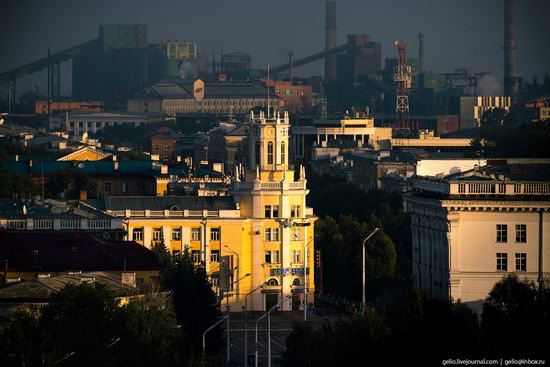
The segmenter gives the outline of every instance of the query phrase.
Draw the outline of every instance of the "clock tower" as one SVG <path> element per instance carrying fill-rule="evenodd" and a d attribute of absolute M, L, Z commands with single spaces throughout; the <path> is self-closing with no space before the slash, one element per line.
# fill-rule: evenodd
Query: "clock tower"
<path fill-rule="evenodd" d="M 239 206 L 241 216 L 248 219 L 250 232 L 250 242 L 242 250 L 241 271 L 252 275 L 242 289 L 247 293 L 255 289 L 260 288 L 249 296 L 248 309 L 266 310 L 281 301 L 281 310 L 304 310 L 305 303 L 312 304 L 314 288 L 313 265 L 314 244 L 313 237 L 314 223 L 317 218 L 313 214 L 312 209 L 306 207 L 306 198 L 307 194 L 305 168 L 301 166 L 296 169 L 289 164 L 288 150 L 290 126 L 288 112 L 281 116 L 278 111 L 274 117 L 266 116 L 261 112 L 257 119 L 251 112 L 247 141 L 248 163 L 246 168 L 241 166 L 235 167 L 235 177 L 232 193 Z"/>

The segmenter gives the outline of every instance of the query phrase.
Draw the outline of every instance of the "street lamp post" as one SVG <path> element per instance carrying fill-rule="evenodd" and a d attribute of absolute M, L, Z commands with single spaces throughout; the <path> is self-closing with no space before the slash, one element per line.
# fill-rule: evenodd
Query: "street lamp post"
<path fill-rule="evenodd" d="M 215 323 L 203 332 L 202 345 L 202 352 L 203 356 L 205 355 L 206 347 L 206 334 L 218 325 L 220 324 L 227 319 L 228 319 L 228 315 L 222 317 Z"/>
<path fill-rule="evenodd" d="M 365 247 L 366 243 L 375 233 L 379 231 L 380 227 L 377 227 L 363 240 L 362 245 L 362 312 L 364 312 L 366 305 L 366 271 L 365 273 L 366 268 L 365 264 L 366 252 Z"/>
<path fill-rule="evenodd" d="M 266 283 L 263 283 L 245 295 L 244 310 L 244 316 L 245 320 L 244 329 L 244 357 L 245 355 L 244 362 L 244 367 L 248 367 L 248 346 L 247 331 L 248 327 L 247 310 L 247 299 L 249 295 L 260 289 L 261 289 L 267 285 Z"/>
<path fill-rule="evenodd" d="M 259 321 L 265 317 L 270 315 L 273 311 L 277 310 L 281 304 L 291 298 L 291 296 L 286 296 L 279 302 L 263 315 L 257 319 L 256 323 L 255 334 L 255 367 L 258 367 L 259 348 L 258 341 L 258 325 Z M 271 367 L 271 347 L 270 326 L 270 317 L 268 317 L 268 367 Z"/>
<path fill-rule="evenodd" d="M 229 365 L 230 362 L 230 346 L 231 348 L 230 341 L 230 327 L 229 300 L 229 295 L 226 295 L 226 302 L 227 322 L 227 326 L 226 347 L 226 360 Z M 246 273 L 242 278 L 238 279 L 232 283 L 231 284 L 230 289 L 235 284 L 236 284 L 243 279 L 251 275 L 250 273 Z"/>

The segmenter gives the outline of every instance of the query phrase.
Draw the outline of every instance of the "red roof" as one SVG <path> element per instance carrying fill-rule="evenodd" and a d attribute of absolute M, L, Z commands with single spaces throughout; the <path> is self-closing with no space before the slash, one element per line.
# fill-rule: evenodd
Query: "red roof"
<path fill-rule="evenodd" d="M 150 250 L 132 241 L 115 241 L 101 238 L 101 236 L 82 232 L 71 233 L 49 232 L 10 232 L 0 231 L 0 264 L 5 267 L 5 260 L 8 260 L 8 271 L 60 272 L 69 271 L 113 271 L 160 270 L 160 265 L 158 256 Z"/>

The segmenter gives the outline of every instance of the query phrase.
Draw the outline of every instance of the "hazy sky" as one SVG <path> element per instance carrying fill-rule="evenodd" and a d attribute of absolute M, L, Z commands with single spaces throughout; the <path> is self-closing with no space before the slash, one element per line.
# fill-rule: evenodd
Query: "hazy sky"
<path fill-rule="evenodd" d="M 3 51 L 0 58 L 0 72 L 8 70 L 46 55 L 48 45 L 58 51 L 97 37 L 99 24 L 148 24 L 148 42 L 177 37 L 181 40 L 193 40 L 210 55 L 213 48 L 218 58 L 221 45 L 225 52 L 237 51 L 251 53 L 254 67 L 263 67 L 267 62 L 276 65 L 286 62 L 288 51 L 293 50 L 297 58 L 321 51 L 324 46 L 324 0 L 202 0 L 196 1 L 176 0 L 4 0 L 0 6 L 3 26 L 0 35 L 0 46 Z M 503 68 L 503 0 L 337 0 L 338 43 L 343 44 L 348 33 L 367 33 L 382 44 L 382 58 L 395 57 L 394 40 L 406 40 L 409 45 L 409 56 L 418 56 L 417 32 L 425 33 L 426 68 L 435 72 L 447 72 L 459 67 L 466 67 L 474 72 L 487 71 L 501 75 Z M 548 47 L 550 0 L 516 0 L 517 73 L 529 79 L 535 74 L 541 76 L 550 71 L 550 48 Z M 322 61 L 295 70 L 300 75 L 322 75 Z M 18 92 L 28 83 L 22 82 Z"/>

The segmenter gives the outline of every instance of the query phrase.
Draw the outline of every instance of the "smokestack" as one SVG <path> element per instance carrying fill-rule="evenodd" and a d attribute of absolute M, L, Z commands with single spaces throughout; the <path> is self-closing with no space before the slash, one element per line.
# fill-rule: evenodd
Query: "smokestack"
<path fill-rule="evenodd" d="M 516 75 L 516 55 L 515 32 L 514 0 L 505 0 L 504 11 L 504 91 L 505 96 L 510 96 L 513 102 L 517 101 L 519 89 L 519 80 Z"/>
<path fill-rule="evenodd" d="M 336 1 L 326 1 L 326 11 L 325 34 L 325 52 L 337 46 L 336 19 Z M 337 72 L 336 55 L 326 55 L 325 58 L 325 80 L 336 80 L 337 76 Z"/>
<path fill-rule="evenodd" d="M 289 79 L 292 86 L 293 78 L 293 59 L 294 53 L 291 51 L 290 50 L 288 54 L 289 58 Z"/>
<path fill-rule="evenodd" d="M 419 43 L 419 57 L 420 69 L 420 73 L 425 73 L 424 56 L 424 37 L 423 33 L 419 33 L 418 35 Z"/>

